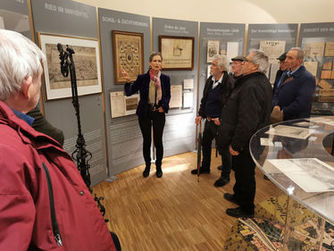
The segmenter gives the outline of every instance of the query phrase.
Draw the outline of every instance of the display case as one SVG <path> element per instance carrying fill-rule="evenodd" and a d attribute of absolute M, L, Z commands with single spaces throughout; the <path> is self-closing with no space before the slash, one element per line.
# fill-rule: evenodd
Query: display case
<path fill-rule="evenodd" d="M 323 243 L 327 240 L 333 240 L 332 230 L 327 230 L 334 222 L 334 163 L 333 150 L 334 116 L 328 117 L 316 117 L 308 119 L 302 119 L 283 122 L 265 127 L 253 135 L 250 142 L 250 148 L 251 154 L 256 164 L 269 179 L 286 194 L 285 198 L 284 206 L 281 211 L 281 216 L 285 219 L 281 222 L 283 233 L 277 238 L 280 238 L 279 242 L 283 243 L 283 250 L 321 250 L 325 247 L 330 248 L 325 250 L 332 250 L 334 243 Z M 299 238 L 305 238 L 304 242 L 307 247 L 293 247 L 293 242 Z M 313 229 L 305 239 L 307 229 Z"/>

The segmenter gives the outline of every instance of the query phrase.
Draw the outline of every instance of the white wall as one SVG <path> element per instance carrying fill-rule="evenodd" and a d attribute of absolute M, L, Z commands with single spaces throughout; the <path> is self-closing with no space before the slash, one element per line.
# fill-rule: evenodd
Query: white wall
<path fill-rule="evenodd" d="M 77 0 L 76 1 L 93 6 L 120 11 L 155 17 L 177 19 L 193 21 L 212 22 L 243 23 L 291 23 L 324 22 L 334 22 L 334 0 L 154 0 L 156 1 L 148 0 Z"/>

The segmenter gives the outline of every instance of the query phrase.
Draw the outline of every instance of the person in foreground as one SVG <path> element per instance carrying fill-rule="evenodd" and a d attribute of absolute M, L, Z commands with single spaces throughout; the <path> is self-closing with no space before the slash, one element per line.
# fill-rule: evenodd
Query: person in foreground
<path fill-rule="evenodd" d="M 155 163 L 156 167 L 156 177 L 161 178 L 163 174 L 162 169 L 163 147 L 162 139 L 165 122 L 165 113 L 167 113 L 169 109 L 170 93 L 170 78 L 161 72 L 162 66 L 162 57 L 160 53 L 152 53 L 149 59 L 150 70 L 145 74 L 139 75 L 134 83 L 126 83 L 124 88 L 126 96 L 129 96 L 140 91 L 140 99 L 136 113 L 138 117 L 140 127 L 143 137 L 143 154 L 146 166 L 142 177 L 148 177 L 150 172 L 151 164 L 151 156 L 150 152 L 151 144 L 151 129 L 153 123 L 153 135 L 154 145 L 156 149 L 156 159 Z M 127 72 L 123 69 L 122 73 L 125 79 L 129 82 L 129 77 Z"/>
<path fill-rule="evenodd" d="M 304 51 L 298 47 L 294 47 L 289 50 L 286 55 L 285 63 L 288 69 L 286 73 L 282 75 L 279 86 L 276 89 L 273 101 L 272 121 L 275 122 L 279 121 L 310 117 L 312 105 L 312 100 L 316 85 L 315 78 L 303 65 L 304 55 Z"/>
<path fill-rule="evenodd" d="M 227 73 L 228 63 L 225 55 L 217 55 L 211 63 L 210 72 L 210 76 L 207 80 L 204 88 L 199 111 L 195 121 L 198 126 L 202 119 L 206 119 L 204 129 L 202 143 L 203 160 L 199 172 L 202 173 L 210 173 L 211 155 L 211 150 L 212 140 L 216 138 L 217 130 L 220 125 L 219 117 L 220 117 L 222 108 L 226 103 L 234 87 L 234 79 Z M 231 156 L 228 147 L 220 149 L 220 153 L 222 157 L 222 169 L 221 176 L 214 184 L 217 188 L 225 185 L 230 181 L 231 163 Z M 194 169 L 190 172 L 193 174 L 197 174 L 198 170 Z"/>
<path fill-rule="evenodd" d="M 41 51 L 33 42 L 16 32 L 0 29 L 0 175 L 1 182 L 0 191 L 0 250 L 64 250 L 69 251 L 78 250 L 82 251 L 101 250 L 116 250 L 110 233 L 91 195 L 73 161 L 56 140 L 42 133 L 35 131 L 31 126 L 34 120 L 27 113 L 34 108 L 39 100 L 42 71 L 41 60 L 45 61 L 45 57 Z"/>
<path fill-rule="evenodd" d="M 226 210 L 227 214 L 234 217 L 254 217 L 254 200 L 256 187 L 255 182 L 255 164 L 250 154 L 249 143 L 251 136 L 259 129 L 269 124 L 270 115 L 272 104 L 272 89 L 268 79 L 264 74 L 269 65 L 268 58 L 262 51 L 253 50 L 246 58 L 242 66 L 242 76 L 235 83 L 235 87 L 227 103 L 222 111 L 221 120 L 221 126 L 219 129 L 218 145 L 223 147 L 227 145 L 232 156 L 232 165 L 235 172 L 235 177 L 236 181 L 233 188 L 234 194 L 225 193 L 224 198 L 240 207 L 235 208 L 230 208 Z"/>

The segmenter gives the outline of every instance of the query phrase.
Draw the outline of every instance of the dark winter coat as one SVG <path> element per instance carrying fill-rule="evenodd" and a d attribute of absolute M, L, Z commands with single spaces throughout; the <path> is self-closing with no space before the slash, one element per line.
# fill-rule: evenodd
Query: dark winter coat
<path fill-rule="evenodd" d="M 222 81 L 223 82 L 219 84 L 222 86 L 221 91 L 221 108 L 223 108 L 232 92 L 232 91 L 234 87 L 234 79 L 225 71 L 224 70 L 224 75 Z M 207 79 L 203 92 L 203 96 L 201 100 L 200 108 L 198 114 L 200 116 L 203 118 L 206 118 L 205 108 L 208 94 L 208 90 L 212 89 L 213 83 L 212 76 L 211 76 Z"/>
<path fill-rule="evenodd" d="M 256 72 L 241 77 L 236 81 L 235 86 L 227 102 L 222 111 L 221 118 L 221 125 L 219 129 L 218 146 L 221 147 L 225 147 L 231 145 L 233 149 L 239 152 L 247 150 L 250 138 L 256 131 L 269 124 L 269 120 L 272 106 L 272 89 L 268 79 L 263 73 Z"/>

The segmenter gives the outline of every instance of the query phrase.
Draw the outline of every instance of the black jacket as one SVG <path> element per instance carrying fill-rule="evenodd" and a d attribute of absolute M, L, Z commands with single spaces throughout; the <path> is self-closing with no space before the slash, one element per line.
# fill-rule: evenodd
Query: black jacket
<path fill-rule="evenodd" d="M 257 72 L 240 77 L 235 83 L 235 87 L 222 111 L 221 120 L 221 125 L 219 128 L 219 135 L 217 144 L 219 148 L 231 145 L 233 149 L 239 152 L 248 149 L 249 140 L 256 131 L 269 124 L 269 120 L 272 106 L 272 89 L 268 79 L 263 73 Z"/>
<path fill-rule="evenodd" d="M 135 93 L 140 92 L 140 98 L 136 113 L 140 117 L 146 117 L 148 113 L 149 86 L 150 82 L 150 77 L 149 72 L 144 74 L 138 75 L 136 81 L 132 83 L 125 83 L 124 89 L 126 96 L 130 96 Z M 162 95 L 162 99 L 159 101 L 158 106 L 163 108 L 164 112 L 168 113 L 169 108 L 170 96 L 170 77 L 162 73 L 160 77 L 161 83 Z"/>
<path fill-rule="evenodd" d="M 222 85 L 221 92 L 221 107 L 224 107 L 234 87 L 234 79 L 225 71 L 222 73 L 224 74 L 221 85 Z M 200 116 L 203 118 L 206 118 L 205 108 L 208 94 L 208 91 L 212 89 L 213 82 L 212 80 L 212 76 L 211 76 L 207 79 L 203 92 L 203 96 L 201 100 L 200 108 L 198 114 Z"/>
<path fill-rule="evenodd" d="M 273 95 L 274 95 L 276 88 L 277 90 L 277 85 L 284 71 L 283 71 L 279 69 L 276 73 L 276 75 L 273 87 Z"/>

